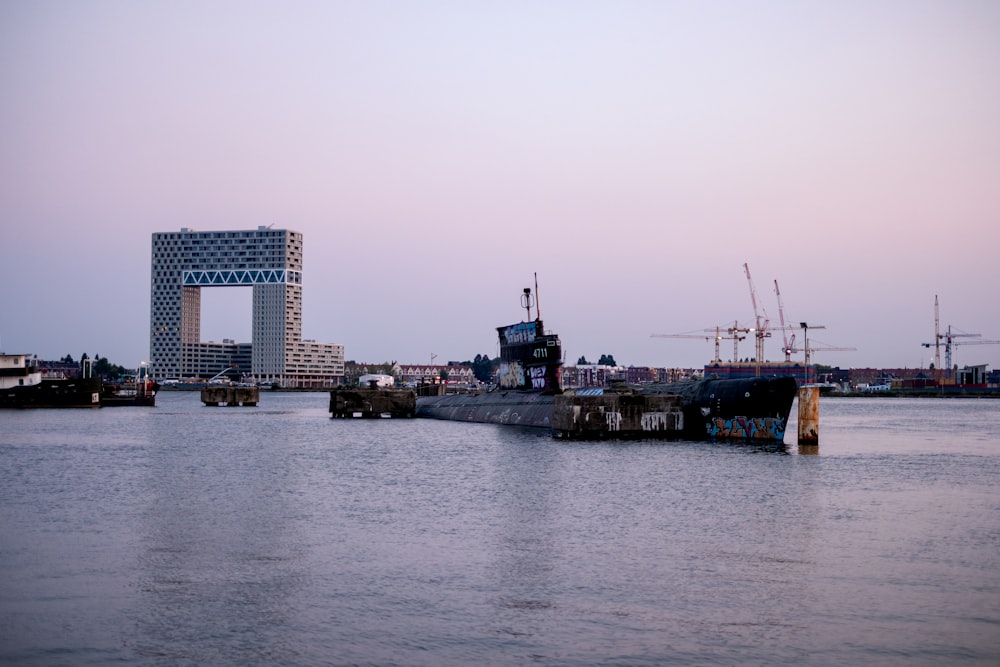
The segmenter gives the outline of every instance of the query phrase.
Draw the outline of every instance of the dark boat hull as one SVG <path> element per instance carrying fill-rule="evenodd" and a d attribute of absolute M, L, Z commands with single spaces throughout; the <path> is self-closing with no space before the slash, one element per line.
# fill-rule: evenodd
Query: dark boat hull
<path fill-rule="evenodd" d="M 797 383 L 793 377 L 706 379 L 662 385 L 651 385 L 643 389 L 644 393 L 662 393 L 679 395 L 684 413 L 684 437 L 691 439 L 743 439 L 773 441 L 782 441 L 792 405 L 796 395 Z"/>
<path fill-rule="evenodd" d="M 494 391 L 492 392 L 453 394 L 438 396 L 418 396 L 416 400 L 416 416 L 444 420 L 550 428 L 554 401 L 554 395 L 519 391 Z"/>
<path fill-rule="evenodd" d="M 100 401 L 102 407 L 155 407 L 155 395 L 137 396 L 131 396 L 111 395 L 105 394 L 101 396 Z"/>
<path fill-rule="evenodd" d="M 710 379 L 665 385 L 648 385 L 637 392 L 641 395 L 671 395 L 679 397 L 684 419 L 676 431 L 656 433 L 657 437 L 672 437 L 696 440 L 711 439 L 744 439 L 764 441 L 782 441 L 796 390 L 795 378 Z M 417 397 L 416 413 L 418 417 L 481 423 L 505 424 L 552 429 L 555 395 L 513 391 L 497 392 Z"/>
<path fill-rule="evenodd" d="M 137 388 L 134 383 L 125 386 L 113 385 L 103 385 L 100 400 L 102 407 L 155 407 L 155 397 L 159 388 L 159 384 L 151 383 L 145 387 L 141 385 Z"/>
<path fill-rule="evenodd" d="M 61 408 L 100 407 L 101 380 L 97 378 L 79 378 L 62 380 L 44 380 L 39 384 L 14 387 L 0 391 L 0 408 Z"/>

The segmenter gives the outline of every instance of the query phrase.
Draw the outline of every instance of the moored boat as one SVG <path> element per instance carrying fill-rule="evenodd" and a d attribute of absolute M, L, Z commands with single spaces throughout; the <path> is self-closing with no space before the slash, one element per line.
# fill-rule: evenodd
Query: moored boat
<path fill-rule="evenodd" d="M 147 363 L 141 362 L 135 375 L 129 377 L 122 381 L 113 383 L 109 382 L 103 383 L 100 398 L 101 406 L 106 407 L 138 406 L 143 407 L 154 407 L 156 394 L 159 388 L 158 384 L 153 381 Z"/>
<path fill-rule="evenodd" d="M 500 367 L 497 387 L 494 391 L 451 394 L 417 396 L 416 416 L 459 421 L 516 425 L 549 429 L 558 437 L 613 438 L 741 439 L 773 442 L 782 440 L 796 390 L 796 380 L 791 377 L 762 377 L 731 379 L 705 379 L 637 387 L 615 387 L 565 391 L 560 387 L 561 345 L 557 334 L 545 331 L 540 314 L 531 319 L 532 295 L 527 287 L 522 297 L 522 306 L 528 310 L 529 321 L 497 328 L 500 346 Z"/>
<path fill-rule="evenodd" d="M 23 354 L 0 354 L 0 408 L 57 408 L 100 407 L 101 382 L 99 378 L 44 378 L 35 355 Z"/>

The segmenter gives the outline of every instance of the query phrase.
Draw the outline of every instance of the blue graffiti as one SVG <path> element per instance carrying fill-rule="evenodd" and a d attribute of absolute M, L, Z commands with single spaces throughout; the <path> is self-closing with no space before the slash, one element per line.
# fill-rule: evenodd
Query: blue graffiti
<path fill-rule="evenodd" d="M 504 331 L 504 338 L 508 344 L 525 343 L 534 341 L 536 337 L 536 325 L 534 321 L 527 323 L 521 323 L 506 327 Z"/>
<path fill-rule="evenodd" d="M 709 437 L 716 438 L 742 439 L 753 440 L 783 440 L 785 431 L 785 421 L 780 418 L 758 418 L 736 417 L 729 419 L 716 417 L 706 422 L 706 431 Z"/>

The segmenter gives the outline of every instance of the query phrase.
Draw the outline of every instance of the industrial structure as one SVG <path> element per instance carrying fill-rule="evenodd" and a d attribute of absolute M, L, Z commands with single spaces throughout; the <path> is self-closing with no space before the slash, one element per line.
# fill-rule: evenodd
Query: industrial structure
<path fill-rule="evenodd" d="M 948 325 L 946 333 L 940 333 L 940 323 L 938 295 L 935 295 L 934 310 L 934 343 L 921 343 L 926 348 L 935 347 L 934 365 L 935 379 L 941 380 L 941 353 L 942 341 L 944 341 L 945 353 L 945 375 L 948 380 L 952 379 L 954 370 L 952 364 L 952 350 L 954 346 L 966 345 L 1000 344 L 999 340 L 983 340 L 980 333 L 952 333 L 952 325 Z M 974 338 L 977 340 L 965 341 L 957 341 L 956 338 Z"/>
<path fill-rule="evenodd" d="M 344 349 L 342 345 L 302 340 L 302 282 L 303 236 L 300 232 L 261 226 L 254 230 L 199 232 L 185 227 L 178 231 L 152 234 L 150 342 L 150 357 L 157 377 L 209 378 L 228 368 L 236 376 L 251 376 L 258 381 L 268 381 L 291 387 L 317 387 L 340 383 L 344 374 Z M 248 344 L 227 339 L 220 343 L 201 341 L 201 289 L 252 285 L 252 341 Z"/>
<path fill-rule="evenodd" d="M 792 376 L 805 385 L 816 381 L 815 368 L 812 363 L 812 353 L 819 351 L 851 351 L 854 347 L 811 346 L 808 337 L 808 329 L 825 329 L 824 325 L 811 325 L 805 322 L 794 325 L 786 321 L 784 307 L 778 282 L 774 280 L 774 290 L 777 297 L 780 321 L 780 327 L 772 327 L 765 308 L 760 300 L 747 263 L 743 263 L 743 268 L 748 286 L 755 319 L 752 327 L 741 327 L 736 320 L 732 326 L 703 329 L 707 333 L 714 333 L 714 336 L 693 333 L 673 334 L 651 334 L 652 337 L 671 338 L 702 338 L 706 340 L 714 340 L 715 352 L 712 362 L 704 366 L 705 377 L 736 378 Z M 782 330 L 784 361 L 768 361 L 764 351 L 765 339 L 771 337 L 773 329 Z M 755 355 L 744 361 L 740 361 L 738 344 L 750 334 L 754 335 Z M 720 353 L 720 345 L 723 340 L 733 340 L 733 356 L 729 362 L 723 362 Z M 803 348 L 796 347 L 796 334 L 787 331 L 803 330 Z M 804 351 L 804 362 L 792 361 L 791 355 Z"/>

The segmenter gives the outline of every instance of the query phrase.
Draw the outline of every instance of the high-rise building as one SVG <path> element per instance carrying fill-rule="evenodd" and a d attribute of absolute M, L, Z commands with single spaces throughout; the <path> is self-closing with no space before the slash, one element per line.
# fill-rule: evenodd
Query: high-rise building
<path fill-rule="evenodd" d="M 303 235 L 296 231 L 259 227 L 255 230 L 200 232 L 184 228 L 177 232 L 161 232 L 152 234 L 150 356 L 157 377 L 202 378 L 214 376 L 229 365 L 236 366 L 247 358 L 247 345 L 228 341 L 221 344 L 201 342 L 201 289 L 234 286 L 253 286 L 250 368 L 237 367 L 238 374 L 250 374 L 260 381 L 277 381 L 286 386 L 320 386 L 339 383 L 344 376 L 344 347 L 302 339 L 302 279 Z"/>

